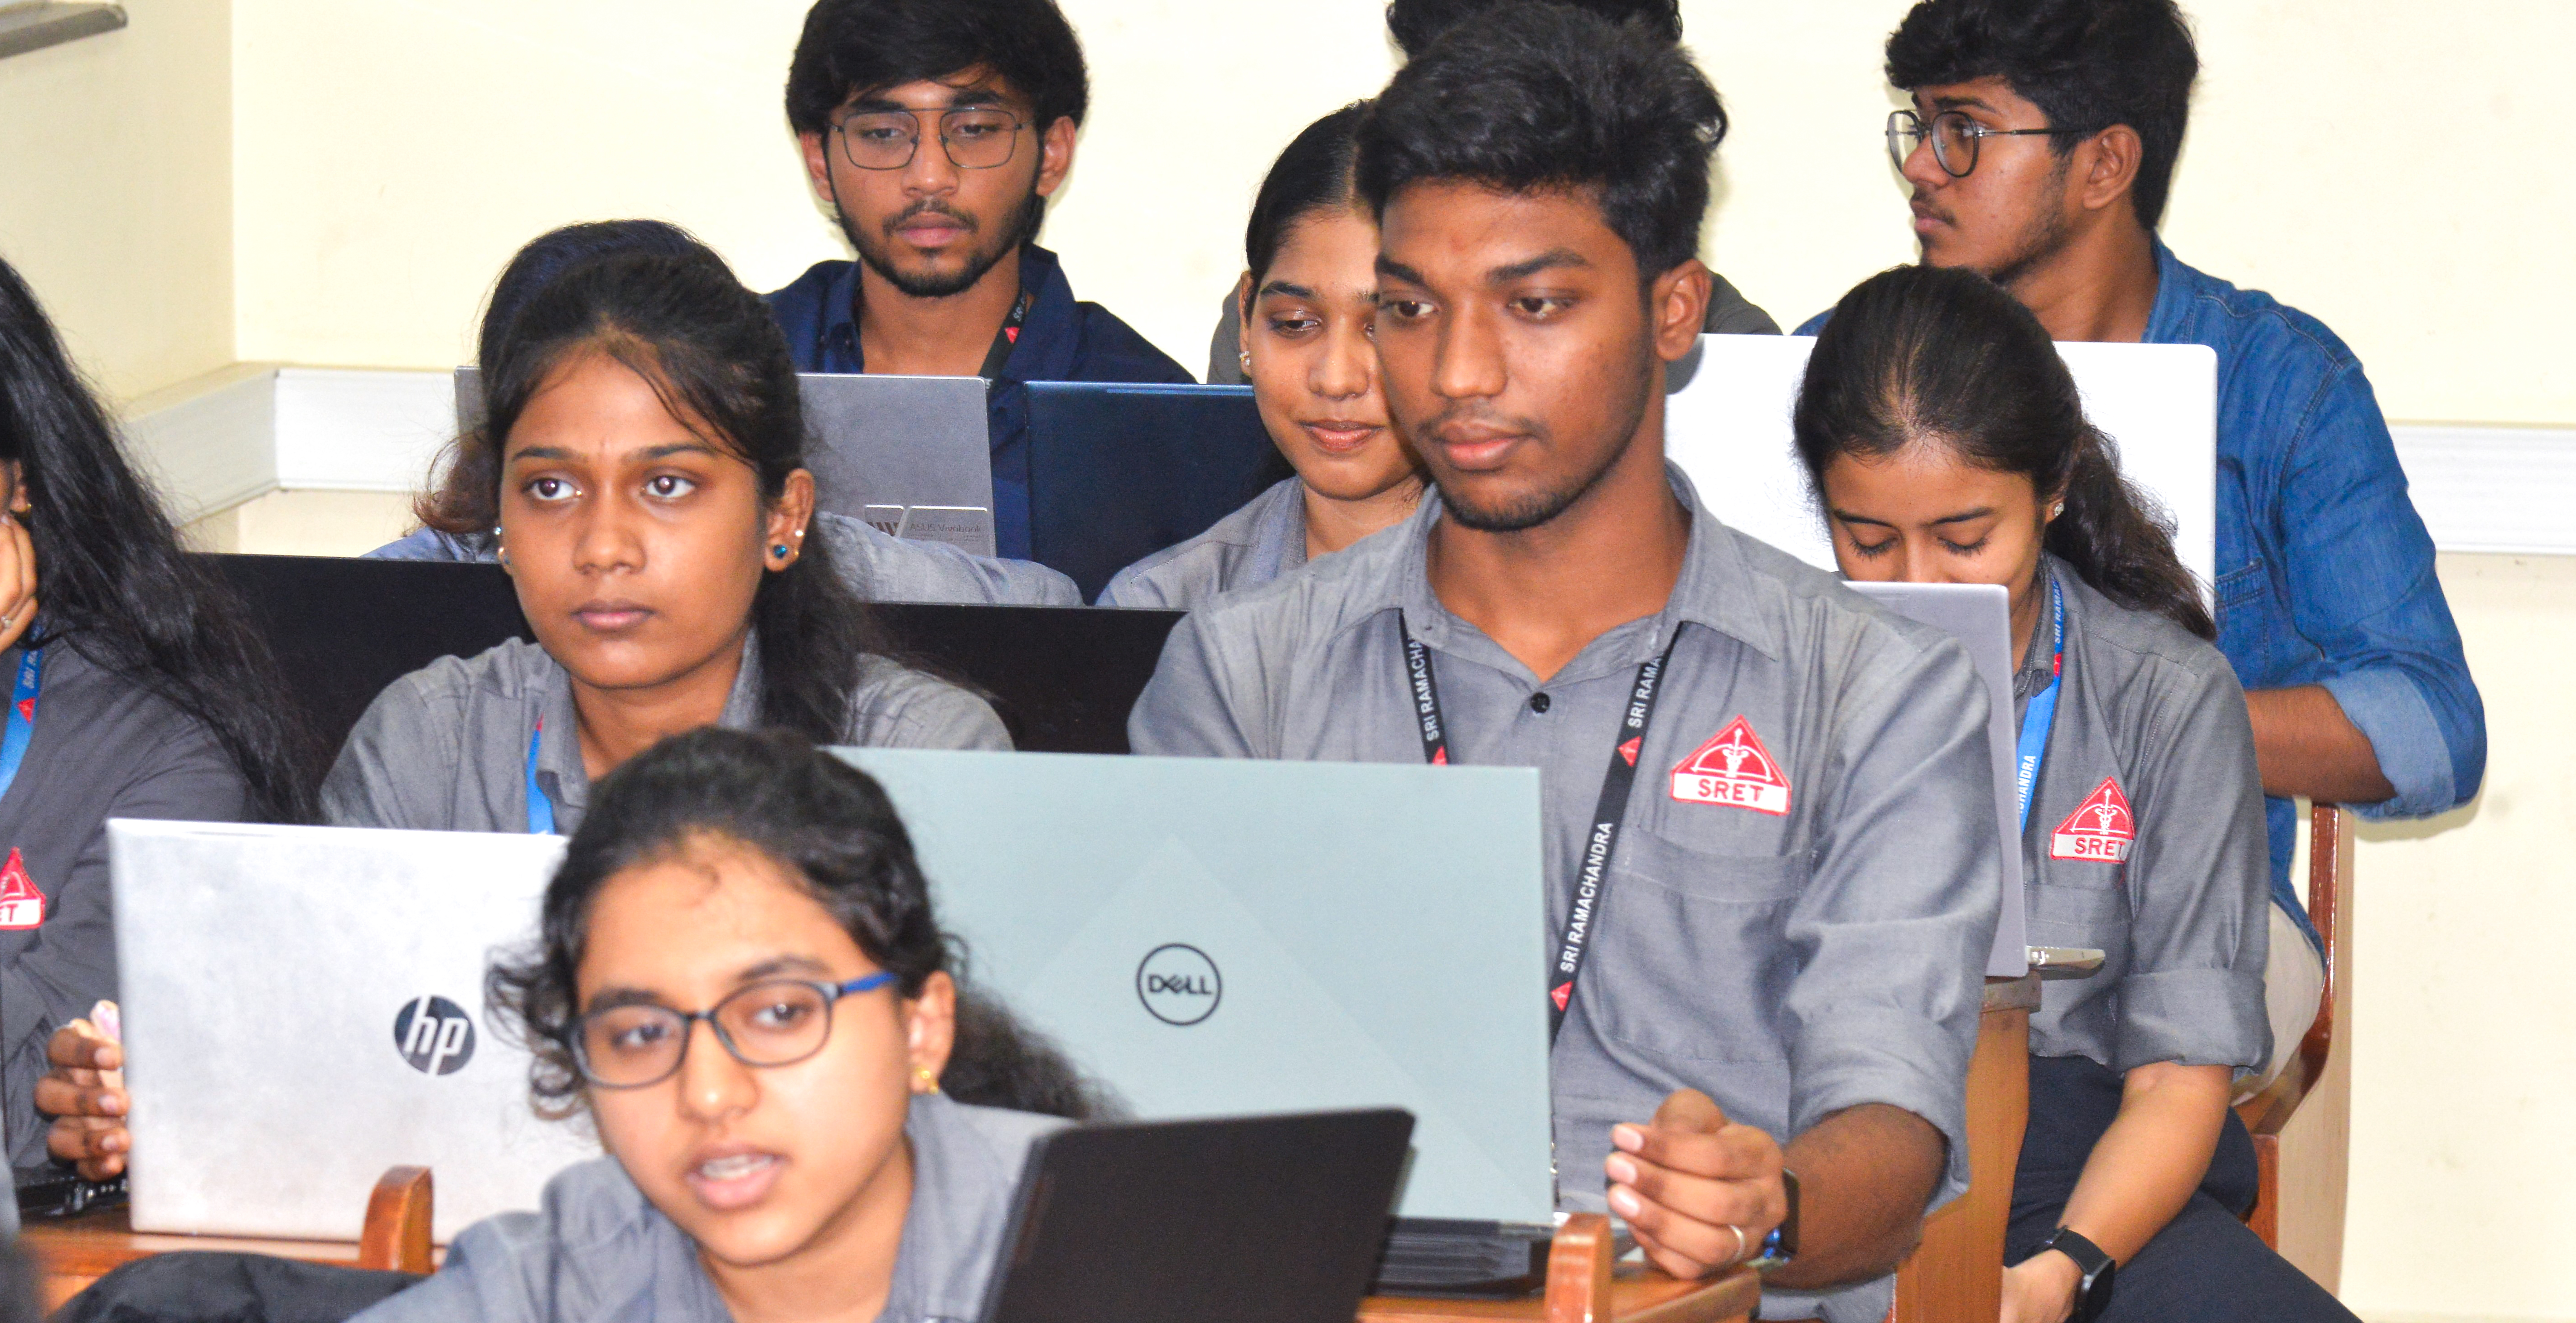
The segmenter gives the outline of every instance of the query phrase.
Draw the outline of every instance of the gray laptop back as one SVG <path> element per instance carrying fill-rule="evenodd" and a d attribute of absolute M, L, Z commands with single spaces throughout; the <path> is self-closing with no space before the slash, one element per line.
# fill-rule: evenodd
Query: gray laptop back
<path fill-rule="evenodd" d="M 995 555 L 986 385 L 980 378 L 826 374 L 798 374 L 807 428 L 814 442 L 808 461 L 817 481 L 819 509 L 867 521 L 893 536 L 947 542 L 976 555 Z M 478 424 L 485 412 L 478 369 L 468 366 L 455 369 L 455 396 L 460 429 Z"/>
<path fill-rule="evenodd" d="M 533 1206 L 550 1175 L 599 1150 L 577 1123 L 539 1121 L 527 1101 L 527 1054 L 499 1039 L 483 1010 L 482 979 L 489 953 L 532 937 L 538 900 L 561 855 L 563 839 L 549 836 L 113 821 L 108 825 L 133 1136 L 132 1221 L 135 1230 L 354 1240 L 373 1184 L 389 1165 L 429 1166 L 436 1181 L 434 1235 L 443 1242 L 477 1218 Z"/>
<path fill-rule="evenodd" d="M 2012 691 L 2013 665 L 2008 591 L 1995 585 L 1853 582 L 1849 586 L 1903 616 L 1951 634 L 1964 645 L 1991 700 L 1988 730 L 1992 758 L 2001 858 L 2004 904 L 1987 971 L 1989 977 L 2019 977 L 2028 971 L 2026 918 L 2014 760 L 2017 739 Z"/>
<path fill-rule="evenodd" d="M 943 924 L 966 940 L 971 977 L 1119 1094 L 1141 1120 L 1399 1106 L 1418 1118 L 1398 1211 L 1405 1216 L 1545 1223 L 1553 1216 L 1538 779 L 1535 770 L 847 749 L 835 751 L 883 781 L 918 847 Z"/>

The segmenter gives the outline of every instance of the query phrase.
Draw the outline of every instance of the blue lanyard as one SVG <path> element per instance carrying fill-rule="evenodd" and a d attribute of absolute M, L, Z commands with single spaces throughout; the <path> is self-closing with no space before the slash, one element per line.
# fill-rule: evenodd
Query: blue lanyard
<path fill-rule="evenodd" d="M 2019 804 L 2019 828 L 2025 834 L 2037 776 L 2051 729 L 2065 667 L 2065 616 L 2062 591 L 2052 573 L 2050 580 L 2051 600 L 2054 619 L 2054 647 L 2051 676 L 2047 686 L 2029 701 L 2018 737 L 2016 779 Z"/>
<path fill-rule="evenodd" d="M 543 726 L 541 719 L 530 739 L 526 763 L 526 788 L 528 832 L 532 834 L 555 834 L 556 830 L 553 810 L 549 799 L 538 782 L 538 765 Z"/>
<path fill-rule="evenodd" d="M 5 795 L 17 776 L 32 738 L 43 667 L 41 650 L 31 648 L 24 652 L 17 672 L 4 735 L 0 735 L 0 795 Z"/>

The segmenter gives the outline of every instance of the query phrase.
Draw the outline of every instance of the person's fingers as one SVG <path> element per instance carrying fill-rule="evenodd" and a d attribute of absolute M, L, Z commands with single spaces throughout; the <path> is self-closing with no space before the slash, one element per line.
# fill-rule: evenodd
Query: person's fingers
<path fill-rule="evenodd" d="M 1703 1224 L 1734 1225 L 1764 1234 L 1785 1217 L 1785 1198 L 1776 1179 L 1758 1176 L 1747 1178 L 1716 1178 L 1665 1168 L 1616 1152 L 1605 1161 L 1605 1174 L 1613 1187 L 1631 1190 L 1645 1201 Z"/>
<path fill-rule="evenodd" d="M 117 1070 L 123 1067 L 121 1045 L 113 1041 L 82 1033 L 78 1028 L 68 1025 L 60 1029 L 47 1041 L 47 1060 L 55 1067 L 95 1070 Z"/>
<path fill-rule="evenodd" d="M 69 1118 L 122 1118 L 128 1110 L 129 1101 L 123 1090 L 104 1085 L 93 1071 L 59 1071 L 40 1078 L 34 1091 L 33 1102 L 38 1111 L 50 1116 Z"/>
<path fill-rule="evenodd" d="M 1713 1133 L 1729 1125 L 1728 1118 L 1713 1098 L 1700 1090 L 1684 1089 L 1669 1094 L 1659 1106 L 1652 1123 L 1658 1129 Z"/>
<path fill-rule="evenodd" d="M 1610 1193 L 1610 1207 L 1627 1221 L 1640 1247 L 1657 1266 L 1677 1278 L 1703 1277 L 1735 1261 L 1739 1255 L 1736 1233 L 1724 1225 L 1711 1225 L 1680 1216 L 1663 1207 L 1637 1199 L 1633 1192 L 1614 1187 Z M 1748 1231 L 1745 1252 L 1749 1253 L 1753 1241 Z"/>
<path fill-rule="evenodd" d="M 1624 1125 L 1613 1128 L 1614 1157 L 1624 1156 L 1646 1165 L 1704 1177 L 1723 1179 L 1752 1179 L 1766 1177 L 1776 1172 L 1780 1160 L 1777 1144 L 1758 1127 L 1732 1124 L 1712 1133 L 1694 1129 L 1677 1131 L 1663 1126 L 1637 1127 Z"/>
<path fill-rule="evenodd" d="M 81 1175 L 88 1180 L 105 1180 L 122 1171 L 131 1142 L 130 1134 L 121 1124 L 86 1118 L 62 1118 L 53 1123 L 47 1134 L 47 1151 L 58 1159 L 75 1162 Z"/>

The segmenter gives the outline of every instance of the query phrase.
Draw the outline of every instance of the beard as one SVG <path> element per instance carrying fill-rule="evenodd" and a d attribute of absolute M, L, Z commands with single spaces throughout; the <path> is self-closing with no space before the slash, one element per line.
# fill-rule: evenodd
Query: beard
<path fill-rule="evenodd" d="M 1551 522 L 1593 490 L 1633 445 L 1652 400 L 1653 366 L 1650 355 L 1640 361 L 1627 387 L 1628 407 L 1615 414 L 1609 431 L 1617 442 L 1602 449 L 1599 460 L 1587 470 L 1538 491 L 1524 493 L 1490 504 L 1474 504 L 1465 491 L 1441 486 L 1444 513 L 1471 530 L 1487 533 L 1519 533 Z M 1535 419 L 1515 420 L 1512 429 L 1551 449 L 1552 431 Z M 1427 435 L 1435 435 L 1440 423 L 1460 416 L 1453 412 L 1433 422 Z"/>
<path fill-rule="evenodd" d="M 2066 250 L 2072 239 L 2072 226 L 2061 207 L 2051 205 L 2042 207 L 2020 234 L 2013 250 L 1989 270 L 1982 272 L 1993 284 L 2011 291 L 2027 277 L 2051 263 Z M 2060 160 L 2049 181 L 2047 196 L 2062 197 L 2071 162 L 2070 158 Z"/>
<path fill-rule="evenodd" d="M 999 262 L 1036 234 L 1046 202 L 1033 185 L 1025 200 L 1015 208 L 1008 221 L 987 240 L 970 249 L 964 266 L 953 272 L 899 270 L 892 258 L 893 236 L 897 227 L 923 214 L 936 214 L 954 221 L 971 236 L 983 236 L 983 225 L 977 217 L 935 199 L 923 199 L 884 221 L 871 237 L 843 211 L 839 216 L 841 227 L 861 261 L 905 296 L 922 299 L 951 297 L 971 289 Z"/>

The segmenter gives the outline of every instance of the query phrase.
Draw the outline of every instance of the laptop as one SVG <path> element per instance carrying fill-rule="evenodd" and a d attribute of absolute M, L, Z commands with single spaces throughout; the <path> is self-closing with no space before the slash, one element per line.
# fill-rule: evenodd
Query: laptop
<path fill-rule="evenodd" d="M 980 378 L 837 374 L 798 374 L 807 428 L 814 441 L 808 459 L 818 487 L 818 509 L 864 520 L 892 536 L 946 542 L 976 555 L 995 555 L 991 462 L 984 382 Z M 455 369 L 455 394 L 460 430 L 478 424 L 485 412 L 478 368 Z"/>
<path fill-rule="evenodd" d="M 1055 1132 L 1038 1141 L 1024 1171 L 980 1318 L 993 1323 L 1350 1323 L 1370 1280 L 1413 1119 L 1399 1110 L 1097 1126 Z"/>
<path fill-rule="evenodd" d="M 883 782 L 920 852 L 943 926 L 962 937 L 970 980 L 998 996 L 1143 1120 L 1397 1107 L 1415 1116 L 1409 1163 L 1394 1207 L 1400 1227 L 1439 1243 L 1431 1285 L 1527 1279 L 1555 1224 L 1538 776 L 1535 769 L 847 749 L 835 752 Z"/>
<path fill-rule="evenodd" d="M 1988 735 L 1993 766 L 2004 901 L 1986 972 L 1989 977 L 2019 978 L 2028 971 L 2031 953 L 2028 947 L 2018 804 L 2014 767 L 2017 738 L 2012 690 L 2013 664 L 2008 590 L 1996 585 L 1851 582 L 1847 586 L 1902 616 L 1949 633 L 1965 647 L 1990 700 Z"/>
<path fill-rule="evenodd" d="M 1262 426 L 1250 387 L 1076 382 L 1027 382 L 1032 557 L 1070 576 L 1091 601 L 1116 572 L 1152 553 L 1197 535 L 1292 473 Z"/>
<path fill-rule="evenodd" d="M 495 1032 L 483 1009 L 483 974 L 491 951 L 533 939 L 538 902 L 563 853 L 561 837 L 112 820 L 108 832 L 134 1149 L 130 1183 L 133 1230 L 339 1240 L 355 1239 L 371 1189 L 390 1165 L 429 1166 L 437 1179 L 433 1234 L 440 1241 L 497 1212 L 534 1208 L 546 1179 L 599 1150 L 577 1123 L 540 1121 L 529 1107 L 527 1054 Z"/>

